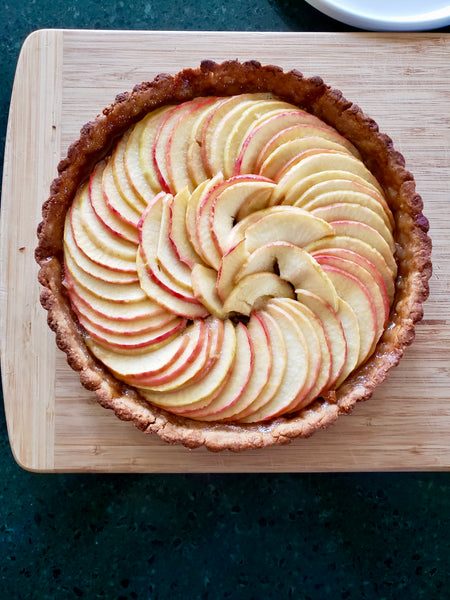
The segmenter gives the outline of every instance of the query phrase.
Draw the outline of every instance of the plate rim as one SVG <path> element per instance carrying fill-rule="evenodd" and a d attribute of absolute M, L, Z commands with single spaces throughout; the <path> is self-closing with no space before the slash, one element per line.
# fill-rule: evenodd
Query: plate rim
<path fill-rule="evenodd" d="M 424 13 L 415 13 L 408 17 L 392 17 L 387 15 L 383 18 L 369 15 L 362 10 L 354 9 L 354 10 L 343 7 L 338 0 L 306 0 L 311 6 L 330 17 L 348 25 L 368 30 L 385 31 L 423 31 L 443 27 L 450 24 L 450 5 L 446 5 L 439 9 Z"/>

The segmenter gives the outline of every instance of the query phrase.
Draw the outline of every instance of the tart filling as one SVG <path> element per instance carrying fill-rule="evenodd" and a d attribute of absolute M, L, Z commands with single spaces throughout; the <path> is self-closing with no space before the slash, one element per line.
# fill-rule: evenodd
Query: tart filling
<path fill-rule="evenodd" d="M 163 439 L 193 447 L 204 444 L 211 450 L 248 448 L 288 442 L 292 437 L 305 436 L 334 421 L 340 412 L 348 412 L 358 400 L 367 399 L 412 340 L 415 322 L 420 319 L 431 269 L 427 223 L 411 177 L 388 137 L 378 133 L 376 125 L 321 81 L 253 63 L 203 63 L 199 70 L 185 70 L 175 77 L 163 76 L 121 97 L 92 124 L 88 124 L 62 164 L 45 207 L 37 258 L 41 265 L 42 298 L 59 343 L 86 387 L 95 390 L 101 403 L 144 430 L 157 432 Z"/>

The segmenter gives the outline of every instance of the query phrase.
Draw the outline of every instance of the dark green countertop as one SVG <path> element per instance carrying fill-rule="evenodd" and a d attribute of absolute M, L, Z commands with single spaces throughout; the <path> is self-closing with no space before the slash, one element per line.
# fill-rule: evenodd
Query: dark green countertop
<path fill-rule="evenodd" d="M 4 416 L 0 410 L 0 596 L 6 599 L 144 599 L 148 600 L 209 599 L 370 599 L 425 598 L 429 600 L 450 598 L 450 473 L 267 475 L 42 475 L 25 472 L 15 464 L 9 446 Z M 352 29 L 327 18 L 303 2 L 292 0 L 220 0 L 187 2 L 154 0 L 108 1 L 23 0 L 19 3 L 8 1 L 0 5 L 0 73 L 1 165 L 2 161 L 9 102 L 16 63 L 21 45 L 29 32 L 41 28 L 160 29 L 286 31 L 348 31 Z"/>

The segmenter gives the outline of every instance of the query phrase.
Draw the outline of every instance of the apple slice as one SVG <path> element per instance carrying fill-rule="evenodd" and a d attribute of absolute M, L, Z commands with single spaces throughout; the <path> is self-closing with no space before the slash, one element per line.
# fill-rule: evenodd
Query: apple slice
<path fill-rule="evenodd" d="M 324 328 L 317 316 L 308 308 L 303 304 L 291 299 L 275 299 L 269 302 L 268 308 L 274 306 L 284 310 L 290 314 L 295 320 L 303 334 L 308 344 L 310 362 L 307 380 L 301 393 L 295 400 L 287 410 L 292 410 L 296 411 L 310 404 L 326 387 L 330 379 L 331 371 L 331 355 Z"/>
<path fill-rule="evenodd" d="M 158 173 L 153 160 L 153 146 L 156 135 L 162 122 L 175 107 L 174 105 L 166 105 L 152 111 L 141 121 L 142 125 L 141 134 L 139 140 L 139 164 L 142 172 L 150 187 L 154 190 L 155 194 L 159 193 L 162 189 L 159 180 Z"/>
<path fill-rule="evenodd" d="M 205 421 L 212 420 L 235 420 L 236 416 L 243 412 L 259 398 L 263 391 L 269 384 L 269 379 L 272 366 L 272 356 L 269 337 L 265 323 L 258 313 L 253 313 L 247 326 L 247 329 L 252 351 L 253 361 L 253 367 L 245 388 L 234 403 L 230 406 L 221 410 L 220 414 L 216 414 L 209 418 L 202 417 Z"/>
<path fill-rule="evenodd" d="M 238 175 L 225 182 L 216 197 L 211 208 L 210 226 L 217 250 L 222 257 L 227 244 L 227 240 L 235 222 L 237 215 L 255 193 L 259 193 L 258 198 L 258 202 L 264 206 L 268 205 L 270 197 L 275 186 L 273 182 L 256 175 Z M 264 192 L 264 197 L 261 196 L 261 192 Z"/>
<path fill-rule="evenodd" d="M 286 205 L 295 205 L 299 199 L 312 188 L 318 184 L 327 181 L 346 181 L 350 180 L 371 189 L 379 194 L 378 188 L 374 186 L 358 175 L 341 170 L 328 170 L 320 171 L 320 170 L 302 178 L 298 178 L 291 182 L 291 187 L 283 191 L 284 197 L 281 195 L 276 199 Z"/>
<path fill-rule="evenodd" d="M 302 138 L 286 142 L 275 149 L 265 160 L 257 172 L 264 176 L 276 180 L 279 175 L 287 164 L 294 164 L 294 159 L 309 155 L 316 154 L 324 150 L 332 150 L 342 152 L 348 151 L 342 146 L 326 139 L 315 136 Z"/>
<path fill-rule="evenodd" d="M 231 169 L 227 173 L 225 164 L 227 148 L 233 131 L 235 127 L 247 110 L 260 111 L 261 104 L 270 103 L 277 101 L 273 98 L 264 99 L 251 98 L 239 102 L 232 106 L 228 106 L 228 110 L 224 111 L 216 120 L 209 123 L 204 133 L 205 145 L 202 144 L 202 154 L 205 167 L 209 175 L 211 175 L 219 171 L 224 173 L 228 179 L 234 174 L 234 164 L 231 165 Z"/>
<path fill-rule="evenodd" d="M 133 284 L 135 290 L 140 290 L 141 298 L 136 300 L 123 301 L 127 299 L 127 295 L 132 296 L 129 292 L 129 284 L 121 284 L 126 286 L 124 295 L 118 299 L 111 299 L 105 294 L 101 296 L 95 294 L 86 287 L 77 282 L 72 275 L 67 265 L 65 265 L 64 284 L 69 292 L 76 296 L 77 302 L 80 301 L 87 305 L 90 309 L 107 318 L 119 321 L 124 321 L 151 317 L 165 312 L 164 308 L 148 299 L 142 292 L 139 285 Z M 97 285 L 99 284 L 99 280 L 91 278 Z M 119 286 L 114 285 L 114 290 L 118 291 Z"/>
<path fill-rule="evenodd" d="M 248 227 L 256 222 L 260 219 L 275 212 L 286 212 L 286 210 L 291 210 L 291 207 L 281 206 L 271 206 L 251 213 L 235 224 L 230 233 L 227 242 L 227 247 L 225 252 L 227 252 L 245 238 L 245 232 Z"/>
<path fill-rule="evenodd" d="M 336 236 L 343 236 L 353 238 L 355 238 L 364 242 L 376 250 L 381 254 L 392 274 L 397 274 L 397 265 L 391 249 L 386 241 L 377 230 L 364 223 L 348 220 L 343 220 L 341 221 L 334 221 L 330 223 Z"/>
<path fill-rule="evenodd" d="M 103 192 L 102 180 L 106 164 L 104 160 L 96 165 L 89 179 L 89 197 L 92 208 L 96 216 L 105 227 L 114 234 L 125 240 L 135 244 L 138 244 L 138 238 L 137 227 L 125 222 L 122 218 L 118 217 L 116 213 L 110 210 Z"/>
<path fill-rule="evenodd" d="M 160 304 L 166 302 L 167 307 L 173 312 L 189 316 L 204 316 L 204 308 L 200 306 L 192 291 L 186 289 L 159 267 L 157 259 L 157 242 L 159 238 L 162 220 L 163 206 L 166 195 L 162 191 L 154 200 L 143 213 L 139 226 L 140 244 L 136 262 L 138 273 L 142 287 L 151 298 Z M 169 303 L 168 296 L 172 296 L 181 302 Z M 146 269 L 151 281 L 143 276 Z M 197 305 L 195 308 L 187 309 L 188 304 Z M 180 308 L 183 312 L 178 311 L 176 307 Z"/>
<path fill-rule="evenodd" d="M 235 282 L 239 282 L 243 278 L 258 272 L 278 272 L 279 276 L 296 288 L 306 289 L 318 295 L 322 298 L 336 310 L 338 298 L 335 290 L 331 282 L 317 261 L 300 247 L 286 242 L 273 242 L 260 247 L 252 253 L 235 276 Z"/>
<path fill-rule="evenodd" d="M 243 238 L 239 243 L 223 255 L 220 267 L 217 276 L 216 286 L 218 295 L 221 300 L 224 301 L 233 289 L 235 282 L 235 277 L 242 266 L 249 256 L 248 252 L 245 248 L 245 241 Z"/>
<path fill-rule="evenodd" d="M 341 257 L 328 255 L 317 255 L 316 258 L 322 268 L 329 267 L 334 267 L 346 273 L 350 274 L 361 282 L 369 292 L 376 316 L 376 338 L 378 339 L 381 335 L 389 315 L 389 305 L 384 286 L 380 288 L 376 279 L 371 275 L 369 271 L 360 264 L 353 261 L 345 259 Z"/>
<path fill-rule="evenodd" d="M 196 232 L 195 236 L 198 241 L 202 257 L 207 264 L 217 270 L 219 269 L 222 255 L 219 251 L 215 243 L 211 228 L 212 214 L 215 201 L 219 194 L 229 185 L 226 181 L 216 185 L 215 187 L 210 188 L 208 192 L 204 194 L 198 205 L 196 224 Z"/>
<path fill-rule="evenodd" d="M 170 392 L 179 390 L 192 384 L 203 376 L 210 361 L 211 345 L 217 343 L 216 337 L 218 333 L 214 335 L 210 328 L 205 326 L 205 334 L 198 340 L 194 348 L 191 348 L 191 344 L 187 347 L 191 349 L 190 355 L 181 362 L 184 357 L 182 356 L 166 371 L 160 375 L 142 380 L 137 384 L 141 388 L 156 392 Z"/>
<path fill-rule="evenodd" d="M 191 192 L 195 187 L 189 174 L 187 158 L 190 140 L 190 136 L 195 122 L 202 118 L 202 115 L 209 113 L 212 105 L 217 103 L 217 98 L 211 97 L 195 103 L 187 112 L 180 116 L 173 126 L 167 145 L 166 165 L 170 189 L 175 193 L 177 193 L 187 186 Z"/>
<path fill-rule="evenodd" d="M 242 111 L 243 106 L 250 106 L 251 102 L 262 100 L 273 100 L 273 95 L 266 93 L 240 94 L 223 99 L 215 105 L 205 119 L 199 132 L 198 141 L 202 149 L 203 162 L 207 173 L 211 176 L 223 169 L 223 153 L 226 137 L 218 135 L 221 130 L 222 122 L 231 114 L 235 116 Z M 237 107 L 237 111 L 233 110 Z"/>
<path fill-rule="evenodd" d="M 346 361 L 340 374 L 334 383 L 334 387 L 337 389 L 354 369 L 358 366 L 358 361 L 360 349 L 360 334 L 358 320 L 353 310 L 348 303 L 340 298 L 339 301 L 339 308 L 337 314 L 345 334 L 347 352 L 346 355 Z"/>
<path fill-rule="evenodd" d="M 234 326 L 230 320 L 224 321 L 224 331 L 222 344 L 217 358 L 212 366 L 201 379 L 195 381 L 192 385 L 168 392 L 158 392 L 142 390 L 141 393 L 145 399 L 158 406 L 169 409 L 173 412 L 177 412 L 202 408 L 211 402 L 223 388 L 226 384 L 229 378 L 234 363 L 236 352 L 236 335 Z"/>
<path fill-rule="evenodd" d="M 157 109 L 156 114 L 152 111 L 151 116 L 138 122 L 132 129 L 127 142 L 123 158 L 125 171 L 131 186 L 136 194 L 147 203 L 153 196 L 161 191 L 161 189 L 157 182 L 152 180 L 146 176 L 142 168 L 140 158 L 140 150 L 142 133 L 148 126 L 150 120 L 157 121 L 159 112 Z"/>
<path fill-rule="evenodd" d="M 247 228 L 245 232 L 246 248 L 248 252 L 252 252 L 258 248 L 269 243 L 280 241 L 284 241 L 300 247 L 303 247 L 313 241 L 332 234 L 333 232 L 332 227 L 325 221 L 312 215 L 301 209 L 290 207 L 290 210 L 280 210 L 272 211 L 258 220 Z"/>
<path fill-rule="evenodd" d="M 307 307 L 315 314 L 322 324 L 329 345 L 331 357 L 331 371 L 327 385 L 328 388 L 332 387 L 344 368 L 347 358 L 347 344 L 342 324 L 336 311 L 328 304 L 323 299 L 307 290 L 301 289 L 296 290 L 297 301 Z M 339 298 L 338 303 L 339 308 L 341 303 Z M 358 338 L 358 350 L 359 348 L 359 336 Z"/>
<path fill-rule="evenodd" d="M 102 183 L 102 189 L 105 201 L 110 211 L 111 211 L 119 218 L 129 225 L 136 227 L 140 217 L 141 213 L 127 202 L 120 193 L 116 185 L 114 178 L 112 166 L 112 161 L 110 158 L 107 162 L 103 172 Z"/>
<path fill-rule="evenodd" d="M 119 378 L 132 385 L 135 377 L 142 377 L 154 375 L 163 372 L 173 364 L 183 353 L 189 341 L 189 329 L 185 333 L 174 338 L 164 345 L 159 346 L 157 349 L 147 349 L 144 351 L 137 351 L 134 353 L 123 354 L 116 351 L 109 350 L 97 343 L 92 338 L 86 337 L 86 343 L 93 354 L 115 374 Z"/>
<path fill-rule="evenodd" d="M 187 154 L 187 169 L 190 180 L 194 189 L 210 177 L 206 164 L 203 159 L 204 148 L 202 141 L 202 137 L 204 129 L 211 113 L 214 112 L 215 108 L 221 101 L 219 100 L 215 105 L 211 105 L 208 111 L 201 113 L 193 125 L 190 133 Z"/>
<path fill-rule="evenodd" d="M 309 137 L 319 137 L 335 143 L 343 147 L 355 156 L 360 159 L 360 155 L 358 151 L 352 143 L 336 132 L 336 130 L 317 119 L 310 124 L 304 123 L 296 124 L 281 130 L 268 141 L 259 153 L 255 166 L 255 172 L 259 172 L 262 165 L 267 158 L 271 154 L 280 146 L 291 141 Z"/>
<path fill-rule="evenodd" d="M 224 309 L 226 313 L 236 312 L 248 316 L 252 310 L 258 310 L 259 306 L 269 298 L 276 297 L 282 297 L 293 298 L 294 296 L 292 287 L 277 275 L 273 273 L 265 272 L 257 272 L 242 278 L 236 285 L 224 302 Z"/>
<path fill-rule="evenodd" d="M 170 230 L 170 209 L 173 198 L 170 194 L 164 197 L 163 201 L 159 238 L 156 253 L 156 261 L 170 279 L 174 280 L 176 284 L 185 289 L 192 296 L 191 272 L 190 268 L 180 260 L 171 242 L 169 234 Z"/>
<path fill-rule="evenodd" d="M 158 328 L 143 332 L 131 333 L 119 333 L 109 332 L 99 327 L 78 312 L 78 319 L 81 324 L 95 341 L 105 347 L 112 350 L 117 349 L 118 351 L 125 350 L 132 350 L 152 346 L 171 338 L 185 328 L 187 321 L 186 319 L 176 318 Z"/>
<path fill-rule="evenodd" d="M 294 110 L 292 105 L 276 99 L 271 100 L 263 100 L 252 103 L 248 108 L 244 109 L 239 117 L 235 122 L 230 132 L 224 148 L 224 174 L 228 178 L 235 174 L 239 174 L 236 170 L 237 162 L 242 146 L 246 138 L 250 135 L 254 128 L 258 127 L 263 121 L 278 114 L 290 111 L 298 112 L 298 108 Z"/>
<path fill-rule="evenodd" d="M 392 232 L 395 224 L 393 216 L 384 196 L 379 191 L 368 185 L 365 185 L 354 180 L 346 179 L 332 179 L 323 181 L 312 186 L 295 202 L 296 206 L 302 207 L 308 203 L 315 201 L 320 197 L 328 198 L 327 195 L 332 193 L 342 195 L 338 197 L 352 197 L 354 194 L 368 196 L 373 200 L 377 202 L 381 207 L 385 216 L 389 222 L 389 226 Z"/>
<path fill-rule="evenodd" d="M 74 262 L 84 271 L 91 276 L 98 279 L 112 283 L 119 284 L 138 282 L 137 272 L 124 272 L 112 269 L 94 262 L 78 248 L 73 237 L 70 219 L 70 213 L 65 220 L 64 237 L 64 246 L 65 252 L 69 254 Z"/>
<path fill-rule="evenodd" d="M 177 295 L 171 290 L 161 284 L 161 281 L 155 277 L 154 273 L 148 266 L 138 252 L 136 263 L 141 288 L 150 299 L 164 307 L 175 314 L 191 319 L 208 316 L 208 313 L 204 306 L 198 303 L 196 299 L 194 304 L 191 300 L 184 300 L 184 298 Z"/>
<path fill-rule="evenodd" d="M 202 203 L 209 195 L 212 190 L 218 185 L 223 182 L 223 177 L 221 173 L 218 173 L 215 177 L 200 184 L 192 194 L 186 210 L 186 229 L 189 240 L 197 254 L 198 254 L 206 264 L 207 260 L 203 254 L 203 250 L 197 235 L 198 214 Z"/>
<path fill-rule="evenodd" d="M 182 334 L 176 338 L 184 340 L 179 353 L 166 365 L 153 371 L 136 372 L 126 378 L 126 382 L 132 385 L 146 389 L 152 386 L 164 385 L 174 381 L 189 368 L 194 363 L 199 360 L 202 353 L 208 355 L 210 351 L 212 334 L 204 319 L 198 319 L 192 325 L 188 326 Z M 149 360 L 151 360 L 151 355 L 149 352 Z"/>
<path fill-rule="evenodd" d="M 324 257 L 327 257 L 340 259 L 344 259 L 356 263 L 367 271 L 376 282 L 380 290 L 384 306 L 385 320 L 388 318 L 390 309 L 390 303 L 383 277 L 374 264 L 356 252 L 342 248 L 329 248 L 329 249 L 314 253 L 312 255 L 320 264 Z"/>
<path fill-rule="evenodd" d="M 83 186 L 75 198 L 71 208 L 70 215 L 73 238 L 80 250 L 90 258 L 93 262 L 112 269 L 130 273 L 135 271 L 134 263 L 137 250 L 137 245 L 122 239 L 114 234 L 101 223 L 96 216 L 90 204 L 88 186 Z"/>
<path fill-rule="evenodd" d="M 375 229 L 386 241 L 393 255 L 395 251 L 395 243 L 391 232 L 379 215 L 372 210 L 366 207 L 360 205 L 343 202 L 343 203 L 330 204 L 326 206 L 312 210 L 311 214 L 328 222 L 343 221 L 354 221 L 363 223 Z"/>
<path fill-rule="evenodd" d="M 190 101 L 181 103 L 165 114 L 161 122 L 155 135 L 152 152 L 154 165 L 158 176 L 158 181 L 162 189 L 167 192 L 174 192 L 170 185 L 170 174 L 168 164 L 168 158 L 170 154 L 169 148 L 172 135 L 175 129 L 181 121 L 181 118 L 192 110 L 205 102 L 205 98 L 198 97 Z"/>
<path fill-rule="evenodd" d="M 96 330 L 108 333 L 127 335 L 130 334 L 141 334 L 163 328 L 176 319 L 175 315 L 167 311 L 134 319 L 126 319 L 119 320 L 103 314 L 100 314 L 94 310 L 74 293 L 71 293 L 71 299 L 76 311 L 83 319 L 92 323 Z"/>
<path fill-rule="evenodd" d="M 187 188 L 175 195 L 170 205 L 170 221 L 169 238 L 180 261 L 192 269 L 195 264 L 204 264 L 202 259 L 196 252 L 189 239 L 186 227 L 186 221 L 187 209 L 191 200 L 191 196 Z"/>
<path fill-rule="evenodd" d="M 318 172 L 341 170 L 356 175 L 372 185 L 381 193 L 383 193 L 381 186 L 372 174 L 362 162 L 353 156 L 347 153 L 330 150 L 323 150 L 321 153 L 310 155 L 297 162 L 295 158 L 292 164 L 288 162 L 283 171 L 277 176 L 278 188 L 281 194 L 288 189 L 297 181 L 301 180 L 308 176 Z"/>
<path fill-rule="evenodd" d="M 272 359 L 270 370 L 265 384 L 263 388 L 256 398 L 244 409 L 228 419 L 231 421 L 241 421 L 253 414 L 271 402 L 280 389 L 285 376 L 288 359 L 286 344 L 280 327 L 277 321 L 269 315 L 267 311 L 262 311 L 252 314 L 250 321 L 255 317 L 259 320 L 264 329 L 268 342 L 268 346 Z"/>
<path fill-rule="evenodd" d="M 312 212 L 317 209 L 323 209 L 327 207 L 336 206 L 343 204 L 348 204 L 351 206 L 360 206 L 374 212 L 383 222 L 391 233 L 393 229 L 390 220 L 383 206 L 379 202 L 369 195 L 356 192 L 341 191 L 339 192 L 330 192 L 322 194 L 302 205 L 302 209 Z M 299 206 L 298 202 L 293 206 Z"/>
<path fill-rule="evenodd" d="M 65 271 L 70 273 L 75 282 L 95 295 L 101 298 L 119 301 L 120 302 L 134 302 L 143 300 L 147 297 L 140 287 L 139 283 L 123 283 L 119 285 L 100 279 L 89 274 L 83 270 L 73 259 L 69 253 L 65 257 Z"/>
<path fill-rule="evenodd" d="M 317 124 L 321 122 L 314 116 L 302 110 L 290 106 L 288 110 L 278 112 L 272 116 L 267 117 L 265 116 L 255 121 L 242 143 L 239 155 L 236 161 L 235 173 L 256 173 L 255 166 L 262 148 L 276 136 L 280 132 L 292 126 L 302 124 Z"/>
<path fill-rule="evenodd" d="M 244 324 L 238 323 L 236 327 L 236 353 L 234 362 L 226 385 L 216 397 L 206 407 L 190 411 L 186 411 L 184 415 L 194 419 L 199 419 L 207 421 L 214 420 L 221 416 L 222 411 L 228 409 L 234 405 L 245 391 L 254 366 L 254 356 L 250 338 L 247 329 Z"/>
<path fill-rule="evenodd" d="M 191 274 L 192 287 L 194 294 L 199 301 L 207 308 L 210 313 L 219 318 L 225 318 L 226 314 L 224 310 L 222 302 L 218 295 L 216 286 L 217 278 L 217 273 L 215 270 L 200 264 L 196 264 L 193 268 Z"/>
<path fill-rule="evenodd" d="M 360 335 L 360 350 L 358 358 L 358 365 L 365 361 L 373 351 L 374 345 L 377 341 L 377 315 L 368 289 L 361 281 L 349 273 L 331 266 L 324 265 L 323 268 L 327 273 L 341 298 L 349 304 L 357 317 Z"/>
<path fill-rule="evenodd" d="M 365 259 L 372 264 L 381 275 L 383 279 L 390 304 L 392 302 L 395 292 L 394 278 L 396 274 L 391 271 L 382 255 L 374 248 L 365 242 L 354 237 L 342 236 L 336 236 L 321 239 L 306 246 L 304 250 L 313 255 L 317 252 L 325 254 L 330 250 L 334 252 L 341 250 L 352 252 Z"/>
<path fill-rule="evenodd" d="M 267 420 L 285 412 L 291 406 L 295 404 L 297 398 L 301 396 L 305 387 L 309 385 L 308 377 L 310 373 L 310 353 L 306 339 L 297 322 L 289 313 L 277 306 L 270 305 L 265 312 L 277 320 L 283 337 L 287 360 L 283 379 L 279 388 L 270 401 L 256 411 L 245 417 L 240 419 L 241 422 L 249 423 Z M 271 346 L 273 355 L 279 351 L 278 347 Z"/>
<path fill-rule="evenodd" d="M 135 210 L 140 213 L 145 209 L 148 199 L 145 199 L 136 193 L 129 180 L 125 168 L 124 159 L 124 155 L 129 137 L 131 131 L 127 131 L 117 144 L 112 154 L 112 168 L 115 185 L 125 201 Z"/>

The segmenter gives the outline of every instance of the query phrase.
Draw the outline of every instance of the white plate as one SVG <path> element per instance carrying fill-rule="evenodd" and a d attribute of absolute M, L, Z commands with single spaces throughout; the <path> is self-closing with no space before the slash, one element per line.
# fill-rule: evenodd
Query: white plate
<path fill-rule="evenodd" d="M 363 29 L 376 30 L 394 30 L 398 31 L 435 29 L 450 24 L 450 2 L 443 0 L 393 0 L 307 0 L 308 3 L 325 14 L 344 23 Z"/>

